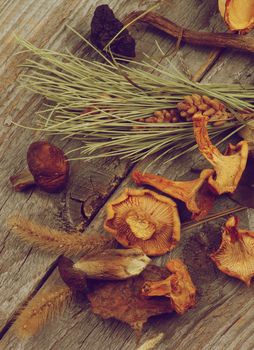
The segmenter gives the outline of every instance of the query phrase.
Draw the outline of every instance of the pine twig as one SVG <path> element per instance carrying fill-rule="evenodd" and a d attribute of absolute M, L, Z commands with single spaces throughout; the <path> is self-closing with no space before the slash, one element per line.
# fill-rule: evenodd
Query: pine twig
<path fill-rule="evenodd" d="M 55 291 L 46 293 L 46 292 L 37 294 L 31 299 L 18 316 L 13 326 L 13 331 L 21 338 L 31 337 L 41 329 L 48 321 L 53 319 L 57 315 L 64 311 L 64 309 L 68 306 L 72 299 L 72 291 L 67 287 L 62 287 Z"/>
<path fill-rule="evenodd" d="M 48 252 L 70 256 L 77 256 L 79 255 L 103 250 L 112 246 L 114 240 L 111 238 L 107 238 L 98 235 L 86 236 L 82 235 L 79 233 L 69 233 L 52 229 L 48 227 L 37 224 L 25 218 L 14 216 L 8 220 L 8 224 L 12 227 L 14 231 L 20 239 L 32 245 Z"/>

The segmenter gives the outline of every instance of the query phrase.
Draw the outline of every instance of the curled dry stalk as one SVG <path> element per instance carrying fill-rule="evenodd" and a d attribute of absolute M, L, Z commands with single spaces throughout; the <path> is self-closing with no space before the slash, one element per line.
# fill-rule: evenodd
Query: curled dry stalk
<path fill-rule="evenodd" d="M 37 224 L 25 218 L 14 216 L 7 221 L 9 225 L 21 240 L 45 251 L 57 254 L 64 254 L 68 256 L 77 256 L 81 254 L 85 254 L 98 251 L 101 251 L 112 246 L 113 242 L 113 238 L 107 238 L 98 235 L 86 236 L 79 233 L 68 233 L 52 229 L 48 227 Z"/>
<path fill-rule="evenodd" d="M 38 59 L 28 59 L 24 66 L 30 69 L 21 79 L 21 85 L 34 92 L 44 96 L 55 104 L 38 113 L 37 125 L 33 128 L 55 134 L 59 134 L 63 137 L 80 139 L 83 143 L 80 147 L 71 151 L 71 159 L 91 159 L 109 156 L 118 156 L 131 159 L 134 163 L 160 151 L 164 155 L 168 155 L 168 161 L 196 148 L 191 122 L 175 123 L 145 123 L 138 121 L 151 116 L 156 111 L 175 108 L 177 103 L 182 100 L 184 96 L 193 94 L 206 95 L 224 102 L 227 107 L 231 109 L 233 116 L 228 122 L 220 126 L 209 126 L 209 133 L 211 138 L 227 138 L 245 126 L 240 117 L 234 117 L 236 112 L 244 110 L 253 112 L 254 92 L 253 86 L 236 84 L 203 84 L 192 82 L 173 67 L 168 68 L 163 64 L 147 56 L 142 62 L 129 62 L 129 65 L 122 64 L 120 60 L 112 62 L 106 57 L 104 63 L 76 57 L 69 53 L 59 53 L 49 50 L 40 49 L 25 41 L 19 42 Z M 80 37 L 89 45 L 88 41 L 75 32 Z"/>

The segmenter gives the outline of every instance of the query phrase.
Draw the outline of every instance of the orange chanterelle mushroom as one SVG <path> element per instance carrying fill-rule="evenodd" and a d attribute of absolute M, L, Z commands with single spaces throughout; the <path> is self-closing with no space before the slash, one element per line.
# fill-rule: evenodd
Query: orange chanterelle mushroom
<path fill-rule="evenodd" d="M 133 179 L 137 185 L 148 185 L 153 187 L 160 191 L 169 195 L 184 202 L 187 208 L 192 214 L 192 219 L 199 220 L 207 215 L 212 206 L 215 199 L 214 195 L 209 189 L 207 183 L 207 179 L 215 172 L 211 169 L 206 169 L 201 172 L 200 176 L 196 179 L 188 181 L 172 181 L 168 179 L 161 176 L 156 175 L 147 173 L 142 173 L 138 171 L 134 171 L 132 174 Z"/>
<path fill-rule="evenodd" d="M 104 224 L 104 228 L 114 236 L 119 243 L 126 247 L 139 247 L 148 255 L 153 256 L 164 254 L 175 247 L 180 238 L 180 222 L 176 205 L 172 200 L 149 190 L 125 189 L 121 195 L 107 206 L 107 217 Z"/>
<path fill-rule="evenodd" d="M 200 113 L 196 113 L 193 118 L 195 138 L 201 152 L 204 156 L 214 167 L 215 173 L 209 177 L 208 182 L 212 189 L 219 195 L 227 192 L 232 193 L 234 192 L 241 178 L 243 172 L 246 166 L 248 155 L 248 145 L 247 141 L 240 141 L 236 146 L 229 144 L 229 145 L 225 155 L 221 154 L 219 150 L 212 144 L 209 138 L 207 128 L 208 118 Z"/>
<path fill-rule="evenodd" d="M 142 294 L 145 296 L 164 296 L 170 298 L 170 302 L 171 306 L 177 313 L 182 314 L 190 308 L 194 306 L 195 304 L 196 289 L 193 283 L 186 267 L 182 261 L 178 259 L 169 261 L 166 265 L 167 269 L 172 273 L 169 277 L 163 280 L 157 281 L 150 281 L 145 283 L 142 289 Z"/>
<path fill-rule="evenodd" d="M 210 255 L 210 256 L 220 270 L 226 274 L 240 279 L 245 282 L 249 287 L 251 279 L 254 275 L 254 232 L 242 229 L 238 229 L 238 218 L 233 216 L 229 218 L 225 225 L 223 232 L 221 245 L 217 251 Z"/>
<path fill-rule="evenodd" d="M 235 31 L 239 31 L 245 33 L 249 31 L 254 28 L 254 0 L 218 0 L 219 9 L 221 14 L 224 19 L 230 30 Z"/>

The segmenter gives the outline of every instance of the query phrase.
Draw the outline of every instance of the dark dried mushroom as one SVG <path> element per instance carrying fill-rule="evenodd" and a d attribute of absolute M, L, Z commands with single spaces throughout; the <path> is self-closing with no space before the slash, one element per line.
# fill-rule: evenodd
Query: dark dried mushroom
<path fill-rule="evenodd" d="M 123 27 L 123 24 L 115 17 L 113 12 L 108 5 L 101 5 L 96 8 L 91 24 L 91 40 L 94 45 L 101 50 L 104 50 L 105 46 L 110 42 Z M 111 52 L 117 56 L 131 58 L 135 57 L 135 41 L 129 33 L 130 32 L 126 29 L 121 32 L 121 34 L 111 43 L 110 48 Z"/>
<path fill-rule="evenodd" d="M 31 144 L 28 149 L 27 154 L 27 162 L 29 170 L 27 168 L 18 174 L 10 177 L 10 180 L 13 186 L 16 191 L 22 191 L 35 184 L 43 190 L 47 192 L 58 192 L 62 190 L 67 183 L 69 175 L 69 164 L 67 159 L 62 150 L 54 145 L 46 141 L 39 141 Z"/>

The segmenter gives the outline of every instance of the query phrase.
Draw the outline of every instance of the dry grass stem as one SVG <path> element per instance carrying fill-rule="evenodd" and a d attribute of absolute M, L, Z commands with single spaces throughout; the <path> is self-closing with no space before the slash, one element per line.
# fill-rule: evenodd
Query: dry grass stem
<path fill-rule="evenodd" d="M 77 256 L 79 255 L 103 250 L 112 246 L 113 241 L 112 238 L 107 238 L 97 235 L 88 236 L 77 233 L 69 233 L 52 229 L 48 227 L 40 225 L 31 221 L 28 219 L 16 216 L 12 216 L 8 221 L 8 223 L 19 238 L 27 243 L 46 251 L 56 254 L 63 254 L 69 256 Z"/>

